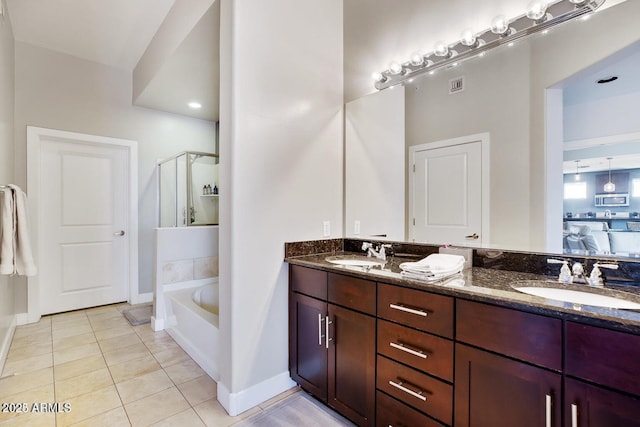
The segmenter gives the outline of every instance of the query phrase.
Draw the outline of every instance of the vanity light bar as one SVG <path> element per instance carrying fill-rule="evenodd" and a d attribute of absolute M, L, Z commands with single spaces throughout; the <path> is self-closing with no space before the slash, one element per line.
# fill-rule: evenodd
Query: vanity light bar
<path fill-rule="evenodd" d="M 546 5 L 546 12 L 543 17 L 537 20 L 530 18 L 525 14 L 508 21 L 508 29 L 501 34 L 497 34 L 490 29 L 477 34 L 475 43 L 469 45 L 468 34 L 464 34 L 465 42 L 461 40 L 449 46 L 443 46 L 440 42 L 434 51 L 423 55 L 415 55 L 407 62 L 400 64 L 392 64 L 389 69 L 374 75 L 376 89 L 381 90 L 397 85 L 422 74 L 453 65 L 461 61 L 483 54 L 492 49 L 515 41 L 533 34 L 547 30 L 559 24 L 590 14 L 599 8 L 606 0 L 557 0 Z"/>

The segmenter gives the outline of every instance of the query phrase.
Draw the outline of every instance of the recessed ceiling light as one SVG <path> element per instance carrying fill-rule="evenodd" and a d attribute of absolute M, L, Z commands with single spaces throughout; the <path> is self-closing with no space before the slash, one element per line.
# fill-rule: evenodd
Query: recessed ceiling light
<path fill-rule="evenodd" d="M 198 102 L 193 101 L 188 103 L 188 106 L 193 109 L 199 109 L 203 106 Z"/>

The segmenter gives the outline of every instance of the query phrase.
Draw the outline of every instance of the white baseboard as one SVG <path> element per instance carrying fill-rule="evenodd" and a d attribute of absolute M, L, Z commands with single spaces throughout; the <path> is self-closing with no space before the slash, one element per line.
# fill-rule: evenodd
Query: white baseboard
<path fill-rule="evenodd" d="M 152 329 L 157 332 L 165 329 L 165 319 L 163 318 L 156 318 L 155 316 L 151 316 L 150 320 Z"/>
<path fill-rule="evenodd" d="M 17 326 L 21 325 L 25 325 L 30 323 L 34 323 L 38 321 L 39 320 L 39 316 L 38 315 L 38 319 L 33 322 L 29 322 L 29 313 L 20 313 L 16 314 L 16 324 Z"/>
<path fill-rule="evenodd" d="M 295 386 L 296 384 L 290 377 L 289 371 L 282 373 L 242 391 L 232 394 L 222 382 L 218 382 L 218 400 L 230 416 L 235 416 L 250 409 Z"/>
<path fill-rule="evenodd" d="M 148 303 L 153 301 L 153 292 L 149 292 L 145 293 L 139 294 L 134 294 L 130 303 L 131 304 L 133 305 L 138 304 Z"/>
<path fill-rule="evenodd" d="M 9 324 L 9 326 L 6 330 L 4 337 L 0 337 L 0 373 L 2 373 L 4 366 L 13 337 L 17 323 L 17 315 L 14 315 Z"/>

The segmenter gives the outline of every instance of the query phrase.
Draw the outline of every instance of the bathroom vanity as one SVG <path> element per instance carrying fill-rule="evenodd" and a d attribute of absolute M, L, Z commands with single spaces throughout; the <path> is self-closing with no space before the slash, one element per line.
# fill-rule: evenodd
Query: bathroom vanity
<path fill-rule="evenodd" d="M 357 424 L 363 426 L 592 426 L 640 426 L 640 312 L 576 305 L 523 294 L 512 289 L 511 284 L 524 280 L 550 279 L 539 275 L 474 267 L 454 280 L 431 284 L 401 278 L 397 271 L 398 260 L 391 260 L 384 269 L 365 269 L 331 264 L 325 260 L 327 254 L 288 257 L 290 277 L 290 370 L 292 378 L 303 388 Z M 640 302 L 640 295 L 631 296 Z"/>

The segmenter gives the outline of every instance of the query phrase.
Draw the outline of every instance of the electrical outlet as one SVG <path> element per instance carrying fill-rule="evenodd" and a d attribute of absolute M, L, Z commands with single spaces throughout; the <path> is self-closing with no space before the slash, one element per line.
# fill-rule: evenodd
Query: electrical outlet
<path fill-rule="evenodd" d="M 354 223 L 354 235 L 360 235 L 360 225 L 361 225 L 359 220 L 355 220 Z"/>
<path fill-rule="evenodd" d="M 323 236 L 325 237 L 329 237 L 331 233 L 330 228 L 330 221 L 324 221 L 323 224 Z"/>

